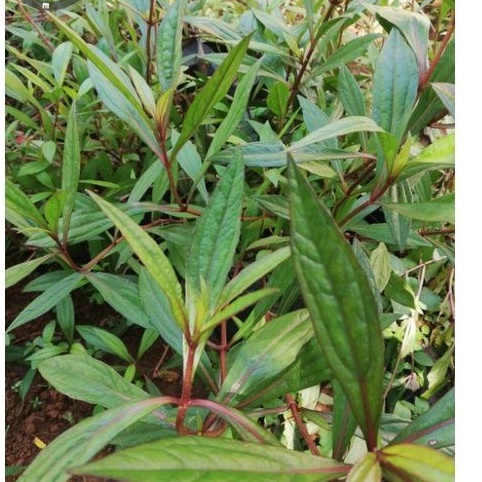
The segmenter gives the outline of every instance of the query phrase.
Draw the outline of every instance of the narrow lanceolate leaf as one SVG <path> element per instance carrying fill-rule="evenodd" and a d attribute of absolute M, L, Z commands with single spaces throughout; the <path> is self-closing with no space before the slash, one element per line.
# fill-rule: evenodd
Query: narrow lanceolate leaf
<path fill-rule="evenodd" d="M 8 332 L 26 323 L 35 319 L 48 311 L 55 306 L 66 296 L 80 285 L 84 277 L 79 273 L 75 272 L 50 287 L 39 296 L 32 301 L 28 306 L 21 311 L 8 328 L 7 331 Z"/>
<path fill-rule="evenodd" d="M 346 482 L 380 482 L 382 474 L 381 468 L 375 453 L 367 453 L 353 466 L 348 475 Z"/>
<path fill-rule="evenodd" d="M 430 26 L 431 26 L 429 18 L 421 14 L 400 8 L 383 6 L 367 5 L 368 9 L 374 11 L 384 20 L 396 26 L 403 35 L 405 39 L 412 49 L 416 57 L 421 76 L 425 73 L 428 67 L 428 56 L 427 56 Z"/>
<path fill-rule="evenodd" d="M 145 328 L 153 328 L 148 316 L 142 306 L 138 291 L 137 284 L 127 278 L 117 275 L 106 273 L 89 273 L 85 275 L 89 281 L 99 292 L 102 296 L 103 300 L 111 306 L 115 310 L 126 318 L 130 322 Z"/>
<path fill-rule="evenodd" d="M 437 139 L 431 144 L 425 148 L 417 155 L 408 161 L 401 174 L 401 179 L 405 179 L 415 174 L 428 170 L 436 170 L 454 168 L 455 164 L 455 134 L 450 134 Z"/>
<path fill-rule="evenodd" d="M 247 415 L 239 410 L 210 400 L 202 399 L 195 399 L 191 401 L 191 406 L 196 408 L 207 409 L 227 422 L 240 438 L 238 439 L 248 442 L 255 442 L 272 446 L 282 446 L 278 438 Z"/>
<path fill-rule="evenodd" d="M 371 43 L 381 35 L 377 34 L 368 34 L 368 35 L 357 37 L 354 39 L 349 41 L 338 48 L 333 54 L 328 57 L 326 61 L 322 63 L 320 67 L 315 68 L 312 73 L 313 76 L 317 76 L 322 73 L 335 69 L 350 62 L 363 54 Z"/>
<path fill-rule="evenodd" d="M 382 132 L 383 128 L 379 126 L 376 122 L 366 117 L 358 116 L 353 116 L 340 119 L 324 126 L 316 130 L 297 142 L 291 144 L 289 151 L 295 151 L 312 144 L 316 143 L 339 136 L 345 135 L 356 132 L 368 131 L 375 132 Z"/>
<path fill-rule="evenodd" d="M 141 102 L 127 74 L 114 62 L 99 49 L 86 43 L 75 31 L 53 15 L 49 13 L 49 18 L 85 56 L 88 60 L 89 73 L 93 83 L 105 105 L 130 126 L 153 151 L 160 156 L 159 146 L 154 135 L 150 120 L 144 110 Z"/>
<path fill-rule="evenodd" d="M 5 188 L 5 203 L 7 210 L 10 210 L 25 218 L 26 224 L 33 223 L 39 227 L 47 228 L 47 223 L 29 197 L 16 185 L 8 179 L 6 179 Z"/>
<path fill-rule="evenodd" d="M 203 282 L 209 289 L 209 307 L 214 308 L 225 283 L 228 273 L 232 266 L 234 256 L 240 233 L 244 180 L 244 168 L 242 159 L 238 157 L 228 168 L 213 193 L 210 203 L 197 223 L 194 231 L 190 254 L 188 259 L 186 273 L 186 281 L 190 292 L 200 295 Z"/>
<path fill-rule="evenodd" d="M 434 449 L 438 449 L 455 445 L 455 390 L 451 389 L 448 393 L 444 395 L 441 399 L 426 412 L 420 416 L 397 435 L 391 442 L 392 444 L 399 443 L 407 443 L 421 445 L 426 445 Z"/>
<path fill-rule="evenodd" d="M 129 126 L 159 157 L 160 153 L 159 147 L 153 129 L 152 123 L 147 117 L 132 85 L 130 80 L 124 72 L 105 56 L 101 51 L 95 52 L 112 71 L 111 78 L 107 77 L 97 66 L 97 65 L 89 60 L 87 62 L 90 78 L 101 99 L 106 106 Z M 112 77 L 115 72 L 119 76 L 114 78 L 123 82 L 124 89 L 119 89 L 112 80 Z M 125 89 L 134 93 L 127 96 L 124 92 Z M 93 46 L 91 50 L 96 50 Z"/>
<path fill-rule="evenodd" d="M 39 258 L 27 261 L 14 266 L 8 268 L 5 272 L 5 288 L 9 288 L 26 277 L 31 273 L 39 266 L 53 256 L 53 254 L 48 254 Z"/>
<path fill-rule="evenodd" d="M 66 193 L 63 208 L 63 243 L 67 244 L 67 238 L 70 225 L 70 221 L 76 196 L 80 173 L 80 166 L 81 160 L 79 135 L 77 121 L 76 105 L 73 102 L 69 115 L 65 138 L 62 166 L 62 174 L 61 189 Z"/>
<path fill-rule="evenodd" d="M 451 116 L 455 119 L 455 85 L 452 83 L 432 82 L 432 87 L 439 97 L 449 112 Z"/>
<path fill-rule="evenodd" d="M 366 108 L 361 88 L 353 75 L 345 65 L 341 65 L 339 69 L 338 81 L 339 89 L 338 88 L 340 99 L 347 114 L 351 116 L 364 116 L 366 113 Z"/>
<path fill-rule="evenodd" d="M 225 439 L 188 436 L 161 440 L 128 449 L 74 470 L 76 474 L 91 475 L 110 478 L 118 478 L 130 482 L 169 482 L 175 480 L 202 480 L 206 482 L 235 482 L 239 481 L 254 482 L 271 482 L 275 480 L 281 482 L 321 482 L 335 479 L 347 473 L 349 467 L 336 461 L 289 450 L 283 448 Z"/>
<path fill-rule="evenodd" d="M 165 254 L 155 241 L 137 224 L 127 215 L 114 206 L 93 193 L 89 193 L 103 211 L 120 231 L 138 257 L 166 295 L 169 300 L 172 312 L 177 322 L 181 327 L 185 327 L 187 319 L 184 310 L 182 298 L 182 290 L 173 268 Z"/>
<path fill-rule="evenodd" d="M 398 30 L 393 29 L 386 41 L 378 59 L 373 79 L 373 119 L 384 129 L 395 136 L 399 144 L 402 140 L 417 97 L 418 81 L 418 69 L 414 53 L 404 40 Z"/>
<path fill-rule="evenodd" d="M 276 376 L 265 389 L 252 395 L 242 402 L 243 406 L 254 405 L 259 406 L 264 403 L 268 403 L 288 393 L 296 392 L 333 379 L 332 373 L 325 359 L 318 342 L 315 338 L 311 338 L 302 348 L 295 360 L 282 374 L 282 376 Z"/>
<path fill-rule="evenodd" d="M 428 202 L 406 203 L 383 203 L 384 207 L 395 211 L 410 218 L 430 222 L 449 222 L 453 224 L 455 223 L 455 212 L 454 195 L 448 195 Z"/>
<path fill-rule="evenodd" d="M 69 63 L 72 55 L 73 49 L 73 44 L 70 42 L 64 42 L 56 47 L 52 55 L 52 69 L 54 76 L 56 80 L 60 86 L 63 84 Z"/>
<path fill-rule="evenodd" d="M 341 387 L 338 381 L 335 379 L 332 381 L 334 402 L 333 407 L 332 438 L 333 436 L 333 458 L 339 460 L 343 460 L 350 443 L 351 439 L 355 432 L 357 425 L 346 396 Z"/>
<path fill-rule="evenodd" d="M 383 469 L 383 474 L 390 480 L 401 481 L 424 482 L 453 482 L 455 475 L 455 466 L 454 459 L 436 450 L 418 445 L 406 444 L 390 445 L 377 453 L 378 458 Z"/>
<path fill-rule="evenodd" d="M 149 394 L 133 384 L 128 382 L 110 366 L 88 355 L 78 354 L 70 354 L 55 357 L 42 361 L 38 367 L 42 377 L 46 380 L 59 392 L 71 398 L 84 401 L 93 405 L 100 405 L 106 408 L 113 408 L 127 402 L 144 400 L 149 398 Z"/>
<path fill-rule="evenodd" d="M 71 468 L 87 462 L 103 448 L 114 437 L 128 427 L 166 403 L 170 403 L 167 396 L 143 401 L 132 402 L 85 419 L 59 436 L 55 440 L 42 450 L 17 481 L 22 482 L 65 482 L 72 476 L 65 471 Z"/>
<path fill-rule="evenodd" d="M 182 24 L 183 12 L 186 1 L 182 0 L 172 3 L 165 15 L 159 27 L 157 42 L 156 62 L 158 78 L 163 92 L 169 89 L 176 88 L 181 68 L 182 54 Z"/>
<path fill-rule="evenodd" d="M 230 87 L 246 54 L 252 34 L 250 34 L 238 43 L 229 54 L 206 84 L 201 92 L 195 96 L 194 100 L 186 114 L 180 136 L 175 145 L 172 153 L 172 157 L 176 156 L 178 152 L 184 144 L 192 135 L 197 128 L 206 118 L 216 104 L 224 98 Z"/>
<path fill-rule="evenodd" d="M 383 209 L 388 226 L 397 246 L 398 250 L 402 252 L 405 250 L 411 227 L 411 219 L 398 213 L 396 211 L 388 209 Z M 410 185 L 408 181 L 406 180 L 391 186 L 383 198 L 384 199 L 389 202 L 411 202 L 413 199 Z"/>
<path fill-rule="evenodd" d="M 259 394 L 275 380 L 279 377 L 281 373 L 295 361 L 301 349 L 313 337 L 313 331 L 307 310 L 290 313 L 275 319 L 257 331 L 243 343 L 240 349 L 218 394 L 217 399 L 233 406 L 254 394 Z"/>
<path fill-rule="evenodd" d="M 114 355 L 121 359 L 130 363 L 134 362 L 133 358 L 129 353 L 127 348 L 121 339 L 112 333 L 99 327 L 88 325 L 77 325 L 76 328 L 78 332 L 87 343 L 87 344 L 103 351 Z"/>
<path fill-rule="evenodd" d="M 284 247 L 266 255 L 260 258 L 245 268 L 227 284 L 225 288 L 223 289 L 220 301 L 222 303 L 228 303 L 241 294 L 250 286 L 260 279 L 275 268 L 289 257 L 291 253 L 289 247 Z"/>
<path fill-rule="evenodd" d="M 439 119 L 447 113 L 446 108 L 433 89 L 428 88 L 423 90 L 422 94 L 419 99 L 416 107 L 409 122 L 409 130 L 415 137 L 422 129 L 433 121 Z M 447 45 L 429 80 L 433 82 L 455 83 L 455 40 L 451 39 Z"/>
<path fill-rule="evenodd" d="M 219 152 L 229 137 L 239 125 L 246 110 L 252 88 L 260 65 L 259 61 L 252 66 L 239 82 L 235 92 L 231 106 L 225 118 L 217 130 L 206 155 L 207 159 Z"/>
<path fill-rule="evenodd" d="M 365 273 L 328 210 L 318 201 L 317 197 L 294 163 L 289 163 L 289 179 L 291 206 L 291 229 L 293 257 L 297 276 L 319 343 L 326 358 L 347 397 L 354 415 L 365 437 L 369 449 L 375 449 L 377 442 L 377 433 L 382 409 L 383 341 L 377 305 Z"/>

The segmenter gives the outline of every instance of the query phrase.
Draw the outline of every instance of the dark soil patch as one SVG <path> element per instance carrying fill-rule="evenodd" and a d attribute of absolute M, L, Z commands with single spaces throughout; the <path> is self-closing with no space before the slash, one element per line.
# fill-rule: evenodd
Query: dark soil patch
<path fill-rule="evenodd" d="M 76 423 L 92 414 L 93 407 L 88 403 L 71 399 L 52 388 L 37 372 L 24 401 L 20 396 L 16 384 L 24 377 L 28 370 L 28 365 L 18 362 L 6 363 L 5 390 L 6 432 L 5 441 L 6 467 L 27 467 L 41 450 L 37 445 L 48 444 Z M 163 370 L 163 365 L 173 354 L 160 338 L 145 354 L 138 364 L 138 371 L 156 385 L 163 394 L 179 396 L 181 378 L 177 370 Z M 96 325 L 107 329 L 120 316 L 108 306 L 90 303 L 83 293 L 74 291 L 73 296 L 77 323 Z M 5 316 L 7 326 L 25 306 L 26 306 L 39 294 L 23 292 L 24 283 L 20 283 L 6 290 Z M 47 313 L 38 319 L 22 326 L 13 331 L 15 345 L 22 346 L 40 336 L 45 325 L 55 317 L 52 313 Z M 141 340 L 143 329 L 131 325 L 121 337 L 132 355 L 136 354 Z M 73 482 L 98 482 L 107 480 L 91 477 L 73 476 L 69 480 Z M 124 362 L 108 354 L 102 359 L 111 366 L 126 366 Z M 114 451 L 113 447 L 107 447 L 96 459 Z M 5 481 L 12 482 L 19 477 L 8 476 Z"/>

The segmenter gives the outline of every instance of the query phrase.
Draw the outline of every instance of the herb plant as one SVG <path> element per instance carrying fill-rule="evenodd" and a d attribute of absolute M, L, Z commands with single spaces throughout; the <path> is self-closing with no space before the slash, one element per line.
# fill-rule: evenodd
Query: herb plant
<path fill-rule="evenodd" d="M 62 393 L 104 409 L 71 428 L 46 447 L 20 477 L 20 481 L 64 481 L 73 473 L 129 481 L 195 480 L 248 480 L 449 481 L 454 479 L 453 296 L 454 250 L 454 2 L 319 1 L 273 2 L 162 1 L 108 2 L 102 0 L 49 14 L 39 23 L 24 5 L 8 21 L 6 215 L 11 236 L 35 256 L 6 270 L 7 287 L 33 274 L 29 287 L 41 293 L 8 327 L 7 334 L 53 309 L 64 341 L 38 349 L 30 360 L 45 380 Z M 130 354 L 120 335 L 103 328 L 77 323 L 70 296 L 76 289 L 100 297 L 129 323 L 144 329 L 138 354 Z M 159 337 L 169 345 L 182 367 L 182 388 L 178 396 L 165 396 L 137 372 L 136 362 Z M 85 345 L 116 355 L 124 364 L 116 368 L 95 357 Z M 109 443 L 117 452 L 95 462 L 90 460 Z M 321 399 L 330 401 L 328 413 L 317 409 Z"/>

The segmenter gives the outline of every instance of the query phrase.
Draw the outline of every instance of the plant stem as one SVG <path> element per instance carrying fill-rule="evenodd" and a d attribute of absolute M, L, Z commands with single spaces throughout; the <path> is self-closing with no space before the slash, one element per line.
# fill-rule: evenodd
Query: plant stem
<path fill-rule="evenodd" d="M 176 427 L 178 434 L 182 435 L 190 432 L 184 425 L 184 420 L 190 403 L 194 373 L 193 374 L 194 361 L 197 344 L 191 340 L 188 340 L 188 351 L 183 376 L 183 383 L 181 396 L 176 421 Z"/>
<path fill-rule="evenodd" d="M 443 39 L 433 59 L 432 60 L 428 69 L 423 76 L 421 76 L 419 83 L 419 92 L 426 88 L 429 82 L 431 76 L 434 70 L 438 64 L 447 44 L 452 36 L 455 26 L 455 15 L 452 13 L 451 19 L 446 34 Z"/>
<path fill-rule="evenodd" d="M 319 456 L 320 454 L 316 445 L 312 439 L 309 434 L 306 426 L 302 419 L 297 405 L 293 397 L 289 392 L 285 396 L 286 401 L 288 404 L 291 412 L 301 434 L 312 454 Z"/>
<path fill-rule="evenodd" d="M 383 194 L 387 191 L 392 184 L 394 180 L 389 178 L 385 183 L 383 187 L 377 190 L 374 190 L 368 199 L 350 212 L 338 223 L 340 227 L 344 226 L 346 223 L 358 214 L 381 198 Z"/>
<path fill-rule="evenodd" d="M 37 32 L 40 37 L 51 52 L 55 50 L 53 46 L 46 36 L 40 30 L 35 22 L 27 11 L 23 5 L 21 1 L 18 2 L 20 8 L 28 23 L 30 23 L 32 26 Z"/>
<path fill-rule="evenodd" d="M 166 143 L 164 137 L 160 138 L 161 157 L 160 159 L 166 171 L 170 188 L 175 200 L 179 207 L 182 212 L 187 211 L 187 205 L 183 204 L 181 200 L 178 192 L 176 183 L 173 176 L 172 169 L 172 163 L 169 159 L 166 148 Z"/>
<path fill-rule="evenodd" d="M 154 29 L 155 22 L 154 18 L 155 14 L 155 10 L 156 0 L 150 0 L 149 17 L 147 22 L 146 43 L 146 81 L 149 85 L 152 73 L 152 62 L 151 39 L 151 34 L 153 27 Z"/>

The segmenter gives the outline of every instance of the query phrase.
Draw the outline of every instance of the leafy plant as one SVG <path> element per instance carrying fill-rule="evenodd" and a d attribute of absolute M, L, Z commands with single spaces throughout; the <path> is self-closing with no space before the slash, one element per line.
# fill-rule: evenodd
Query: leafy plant
<path fill-rule="evenodd" d="M 39 372 L 57 391 L 106 409 L 68 430 L 41 452 L 21 476 L 21 481 L 63 481 L 73 473 L 135 481 L 205 478 L 209 480 L 393 480 L 450 481 L 454 476 L 453 300 L 454 134 L 437 132 L 453 126 L 438 123 L 455 115 L 453 92 L 453 3 L 445 1 L 436 13 L 412 1 L 411 9 L 374 2 L 248 2 L 245 9 L 221 10 L 230 20 L 209 15 L 216 2 L 146 2 L 129 5 L 86 4 L 85 14 L 48 15 L 41 28 L 26 14 L 8 25 L 10 34 L 24 45 L 10 44 L 7 83 L 10 140 L 19 126 L 27 130 L 31 144 L 11 144 L 6 191 L 7 221 L 36 256 L 6 270 L 9 287 L 44 267 L 47 272 L 27 284 L 42 293 L 11 322 L 8 333 L 55 308 L 64 338 L 62 355 L 37 359 Z M 75 322 L 69 297 L 75 290 L 96 293 L 131 325 L 141 326 L 144 334 L 136 357 L 130 353 L 118 333 Z M 182 387 L 178 396 L 162 396 L 151 380 L 136 377 L 137 361 L 159 336 L 167 343 L 182 366 Z M 124 375 L 80 348 L 83 343 L 122 359 Z M 118 452 L 96 462 L 88 462 L 108 443 L 117 446 Z M 438 43 L 430 40 L 431 21 L 445 34 Z M 42 34 L 37 39 L 29 37 L 24 18 Z M 185 43 L 195 41 L 198 54 L 194 64 Z M 318 410 L 321 399 L 329 402 L 329 413 Z M 310 387 L 314 389 L 314 401 L 306 402 Z"/>

